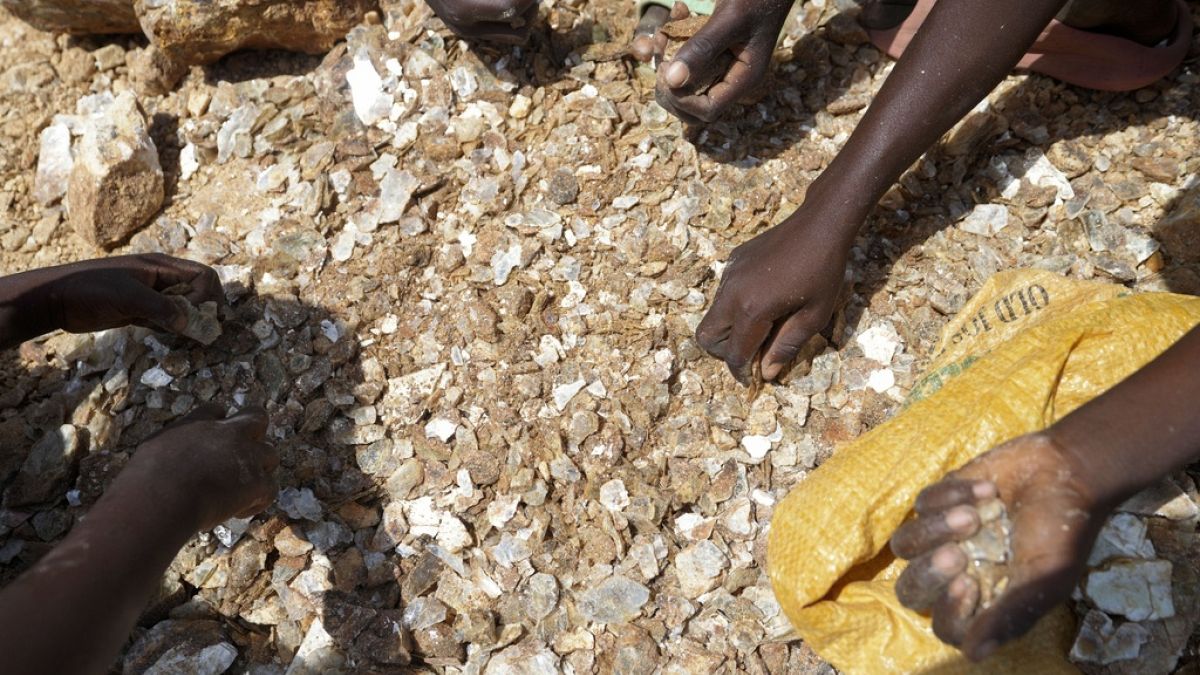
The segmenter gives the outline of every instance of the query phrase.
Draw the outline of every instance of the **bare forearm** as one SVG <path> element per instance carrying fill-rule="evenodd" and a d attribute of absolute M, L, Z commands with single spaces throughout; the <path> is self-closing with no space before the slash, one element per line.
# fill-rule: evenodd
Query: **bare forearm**
<path fill-rule="evenodd" d="M 109 668 L 177 551 L 194 531 L 176 509 L 137 494 L 109 491 L 61 544 L 0 593 L 0 653 L 4 654 L 6 673 L 103 673 Z"/>
<path fill-rule="evenodd" d="M 844 208 L 855 212 L 850 221 L 860 223 L 901 174 L 998 84 L 1010 72 L 1067 0 L 959 0 L 937 3 L 846 144 L 822 176 L 820 192 L 829 200 L 844 194 Z"/>
<path fill-rule="evenodd" d="M 53 276 L 55 268 L 46 268 L 7 276 L 0 278 L 0 349 L 8 349 L 18 346 L 25 341 L 53 331 L 57 328 L 49 310 L 49 301 L 44 292 L 47 284 Z"/>
<path fill-rule="evenodd" d="M 1196 327 L 1150 363 L 1110 390 L 1060 420 L 1049 431 L 1058 444 L 1078 457 L 1078 462 L 1087 473 L 1087 481 L 1095 490 L 1098 503 L 1111 507 L 1172 472 L 1200 459 L 1200 415 L 1196 410 L 1200 397 L 1200 327 Z"/>

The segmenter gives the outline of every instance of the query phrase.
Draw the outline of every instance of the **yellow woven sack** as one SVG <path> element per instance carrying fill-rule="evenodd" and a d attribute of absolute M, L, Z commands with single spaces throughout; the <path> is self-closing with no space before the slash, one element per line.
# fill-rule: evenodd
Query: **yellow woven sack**
<path fill-rule="evenodd" d="M 907 408 L 893 419 L 843 447 L 780 503 L 772 520 L 768 553 L 770 575 L 776 596 L 800 637 L 833 666 L 846 673 L 1075 673 L 1066 657 L 1075 629 L 1068 611 L 1060 607 L 1025 636 L 976 667 L 934 637 L 927 618 L 900 607 L 892 588 L 904 564 L 889 553 L 888 538 L 907 517 L 918 491 L 976 456 L 1015 436 L 1044 428 L 1140 368 L 1200 322 L 1200 298 L 1166 294 L 1133 294 L 1116 285 L 1068 280 L 1046 271 L 1022 270 L 997 273 L 946 328 L 926 376 L 915 387 Z"/>

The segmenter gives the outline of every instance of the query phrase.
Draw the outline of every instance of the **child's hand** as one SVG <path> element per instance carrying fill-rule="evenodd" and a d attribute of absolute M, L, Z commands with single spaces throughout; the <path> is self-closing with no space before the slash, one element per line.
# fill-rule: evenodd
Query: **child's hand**
<path fill-rule="evenodd" d="M 796 356 L 808 340 L 828 323 L 844 279 L 847 247 L 829 234 L 837 230 L 824 220 L 793 217 L 736 248 L 731 254 L 710 308 L 697 329 L 696 340 L 708 353 L 725 361 L 735 378 L 749 385 L 755 358 L 761 358 L 762 378 L 772 381 Z"/>
<path fill-rule="evenodd" d="M 60 329 L 75 333 L 91 332 L 133 324 L 180 332 L 186 328 L 187 316 L 160 291 L 183 284 L 190 286 L 190 291 L 182 295 L 194 304 L 210 301 L 223 303 L 224 297 L 221 284 L 214 270 L 202 264 L 159 254 L 145 254 L 99 259 L 32 271 L 12 278 L 34 286 L 26 296 L 35 306 L 28 308 L 44 317 L 49 329 Z"/>
<path fill-rule="evenodd" d="M 429 6 L 442 21 L 458 35 L 464 38 L 498 42 L 510 44 L 521 44 L 526 41 L 538 11 L 536 0 L 427 0 Z"/>
<path fill-rule="evenodd" d="M 767 74 L 776 42 L 792 3 L 786 0 L 726 0 L 718 3 L 707 23 L 679 49 L 674 58 L 659 66 L 655 97 L 659 104 L 685 122 L 692 124 L 713 122 L 730 106 L 751 93 Z M 675 9 L 670 17 L 674 20 L 686 17 L 688 12 Z"/>
<path fill-rule="evenodd" d="M 278 452 L 266 440 L 268 417 L 263 409 L 248 409 L 226 419 L 217 406 L 205 406 L 142 443 L 110 489 L 114 491 L 130 491 L 146 502 L 146 508 L 166 509 L 179 514 L 199 531 L 207 530 L 232 517 L 250 517 L 274 502 L 278 490 L 274 475 L 279 462 Z"/>
<path fill-rule="evenodd" d="M 1085 469 L 1074 455 L 1065 451 L 1048 433 L 1024 435 L 985 453 L 919 494 L 914 507 L 918 518 L 899 527 L 890 542 L 895 555 L 911 561 L 895 585 L 900 603 L 917 611 L 931 610 L 933 631 L 943 641 L 958 647 L 972 660 L 983 660 L 1000 646 L 1024 634 L 1046 613 L 1069 597 L 1080 576 L 1106 514 L 1092 496 Z M 966 573 L 967 558 L 955 542 L 965 540 L 978 531 L 980 520 L 974 505 L 981 500 L 998 496 L 1005 503 L 1011 523 L 1012 558 L 1008 566 L 1008 586 L 986 610 L 978 607 L 980 589 L 975 579 Z"/>

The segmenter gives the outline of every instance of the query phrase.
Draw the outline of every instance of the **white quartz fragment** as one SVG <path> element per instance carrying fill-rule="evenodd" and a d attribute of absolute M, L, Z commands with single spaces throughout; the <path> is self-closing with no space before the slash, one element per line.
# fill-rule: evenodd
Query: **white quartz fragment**
<path fill-rule="evenodd" d="M 1025 169 L 1024 178 L 1039 187 L 1054 187 L 1056 191 L 1056 199 L 1067 200 L 1075 197 L 1075 192 L 1066 175 L 1055 167 L 1041 151 L 1032 147 L 1025 157 L 1027 162 L 1032 160 L 1031 164 Z"/>
<path fill-rule="evenodd" d="M 718 578 L 728 564 L 728 558 L 712 541 L 704 540 L 691 545 L 679 552 L 675 559 L 676 573 L 682 591 L 685 597 L 693 599 L 698 597 L 715 586 Z"/>
<path fill-rule="evenodd" d="M 559 412 L 563 411 L 574 397 L 585 387 L 586 383 L 584 379 L 581 378 L 575 381 L 554 387 L 552 394 L 555 407 Z"/>
<path fill-rule="evenodd" d="M 878 393 L 885 393 L 893 387 L 896 381 L 894 373 L 891 369 L 883 368 L 871 372 L 867 381 L 867 387 Z"/>
<path fill-rule="evenodd" d="M 383 91 L 383 82 L 367 54 L 361 52 L 355 55 L 352 68 L 346 73 L 346 80 L 350 87 L 353 107 L 357 116 L 363 124 L 370 126 L 389 116 L 393 102 L 391 97 Z"/>
<path fill-rule="evenodd" d="M 287 670 L 284 675 L 305 675 L 309 673 L 335 672 L 342 669 L 344 658 L 337 650 L 333 637 L 325 630 L 321 618 L 317 617 L 312 622 L 293 658 Z"/>
<path fill-rule="evenodd" d="M 40 204 L 49 205 L 59 200 L 66 194 L 68 181 L 73 167 L 71 148 L 71 134 L 67 125 L 61 122 L 56 122 L 46 127 L 41 133 L 39 154 L 33 189 L 33 196 Z"/>
<path fill-rule="evenodd" d="M 1118 507 L 1117 512 L 1126 512 L 1148 516 L 1159 516 L 1175 521 L 1189 520 L 1200 515 L 1200 506 L 1170 478 L 1164 479 L 1136 494 Z"/>
<path fill-rule="evenodd" d="M 516 514 L 520 501 L 520 495 L 498 495 L 492 502 L 488 504 L 487 513 L 488 522 L 494 527 L 498 529 L 503 528 Z"/>
<path fill-rule="evenodd" d="M 425 433 L 427 438 L 436 438 L 444 443 L 453 437 L 459 425 L 453 421 L 442 417 L 437 417 L 429 421 L 425 427 Z"/>
<path fill-rule="evenodd" d="M 960 223 L 961 230 L 986 237 L 993 236 L 1008 225 L 1009 215 L 1007 208 L 1003 205 L 997 204 L 981 204 L 976 206 Z"/>
<path fill-rule="evenodd" d="M 1165 560 L 1128 560 L 1120 559 L 1111 562 L 1107 567 L 1090 572 L 1086 579 L 1084 590 L 1085 594 L 1097 608 L 1110 614 L 1120 615 L 1134 621 L 1141 621 L 1168 618 L 1175 615 L 1171 586 L 1172 564 Z"/>
<path fill-rule="evenodd" d="M 624 483 L 621 479 L 614 479 L 607 482 L 600 487 L 599 493 L 599 497 L 601 504 L 611 511 L 619 512 L 630 504 L 630 499 Z"/>
<path fill-rule="evenodd" d="M 1126 513 L 1117 513 L 1107 521 L 1098 536 L 1088 560 L 1088 565 L 1092 567 L 1098 566 L 1111 558 L 1130 558 L 1153 559 L 1156 554 L 1153 545 L 1147 538 L 1147 525 L 1140 517 Z"/>
<path fill-rule="evenodd" d="M 491 258 L 491 266 L 493 273 L 495 285 L 502 286 L 506 283 L 512 271 L 521 265 L 522 251 L 521 244 L 517 243 L 508 248 L 496 251 Z"/>
<path fill-rule="evenodd" d="M 214 527 L 213 533 L 224 547 L 230 548 L 239 541 L 242 536 L 247 530 L 253 518 L 238 518 L 234 517 Z"/>
<path fill-rule="evenodd" d="M 768 453 L 774 444 L 782 440 L 782 428 L 777 424 L 775 431 L 768 435 L 752 435 L 748 434 L 743 436 L 741 442 L 742 446 L 753 460 L 762 460 Z"/>
<path fill-rule="evenodd" d="M 179 158 L 180 166 L 180 179 L 184 181 L 188 180 L 198 170 L 200 165 L 196 150 L 196 146 L 189 141 L 180 152 Z"/>
<path fill-rule="evenodd" d="M 174 377 L 168 373 L 160 366 L 157 365 L 144 371 L 140 379 L 141 384 L 152 388 L 157 389 L 170 385 L 173 381 Z"/>
<path fill-rule="evenodd" d="M 388 171 L 380 182 L 380 209 L 378 217 L 378 224 L 392 223 L 399 220 L 412 197 L 413 193 L 420 184 L 419 180 L 407 171 L 393 169 Z"/>
<path fill-rule="evenodd" d="M 873 325 L 855 337 L 855 341 L 859 344 L 865 357 L 885 365 L 890 364 L 897 351 L 901 346 L 902 340 L 892 324 L 880 322 Z"/>
<path fill-rule="evenodd" d="M 347 225 L 336 238 L 330 249 L 330 253 L 333 259 L 338 262 L 344 262 L 350 259 L 352 255 L 355 243 L 355 233 L 351 226 Z"/>
<path fill-rule="evenodd" d="M 303 488 L 287 487 L 280 490 L 277 500 L 279 507 L 292 519 L 303 519 L 319 523 L 322 519 L 322 507 L 310 488 Z"/>
<path fill-rule="evenodd" d="M 1070 654 L 1072 660 L 1085 663 L 1108 664 L 1136 659 L 1139 655 L 1143 644 L 1150 640 L 1151 636 L 1148 630 L 1140 624 L 1129 622 L 1123 623 L 1117 626 L 1107 614 L 1093 609 L 1088 611 L 1082 622 Z"/>

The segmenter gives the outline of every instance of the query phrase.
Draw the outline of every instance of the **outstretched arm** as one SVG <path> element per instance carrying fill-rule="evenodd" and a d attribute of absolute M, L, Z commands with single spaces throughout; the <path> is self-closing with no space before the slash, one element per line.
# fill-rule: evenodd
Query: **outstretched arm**
<path fill-rule="evenodd" d="M 4 654 L 5 672 L 17 674 L 60 673 L 64 675 L 107 672 L 175 554 L 194 533 L 210 528 L 232 516 L 250 516 L 274 500 L 275 488 L 272 475 L 279 458 L 265 440 L 267 418 L 264 411 L 250 411 L 222 420 L 217 410 L 205 409 L 142 444 L 127 467 L 85 517 L 60 544 L 0 593 L 0 653 Z"/>
<path fill-rule="evenodd" d="M 33 270 L 0 278 L 0 349 L 12 348 L 25 341 L 60 329 L 75 333 L 91 332 L 132 324 L 144 325 L 179 332 L 186 328 L 187 316 L 160 291 L 186 283 L 190 289 L 184 296 L 194 304 L 210 301 L 223 302 L 220 282 L 215 272 L 205 265 L 160 254 L 148 254 L 113 257 Z"/>
<path fill-rule="evenodd" d="M 820 177 L 811 184 L 804 203 L 782 223 L 733 250 L 712 306 L 696 333 L 700 346 L 725 361 L 739 381 L 749 381 L 754 360 L 761 357 L 762 377 L 773 380 L 830 317 L 843 280 L 847 253 L 857 232 L 880 198 L 911 164 L 981 100 L 1009 73 L 1067 0 L 956 0 L 936 5 L 840 153 Z"/>
<path fill-rule="evenodd" d="M 912 561 L 896 584 L 900 601 L 916 610 L 932 609 L 934 632 L 946 642 L 959 646 L 973 659 L 984 658 L 1001 645 L 1025 633 L 1052 608 L 1066 600 L 1079 579 L 1103 522 L 1119 503 L 1175 471 L 1200 459 L 1200 417 L 1194 408 L 1200 399 L 1200 330 L 1198 326 L 1149 364 L 1104 394 L 1075 410 L 1045 431 L 1016 439 L 984 454 L 921 493 L 916 503 L 917 519 L 902 526 L 891 539 L 894 552 Z M 979 607 L 980 588 L 965 572 L 967 560 L 955 543 L 973 535 L 979 527 L 978 502 L 996 495 L 1006 504 L 1012 523 L 1012 550 L 1008 588 L 988 608 Z"/>

